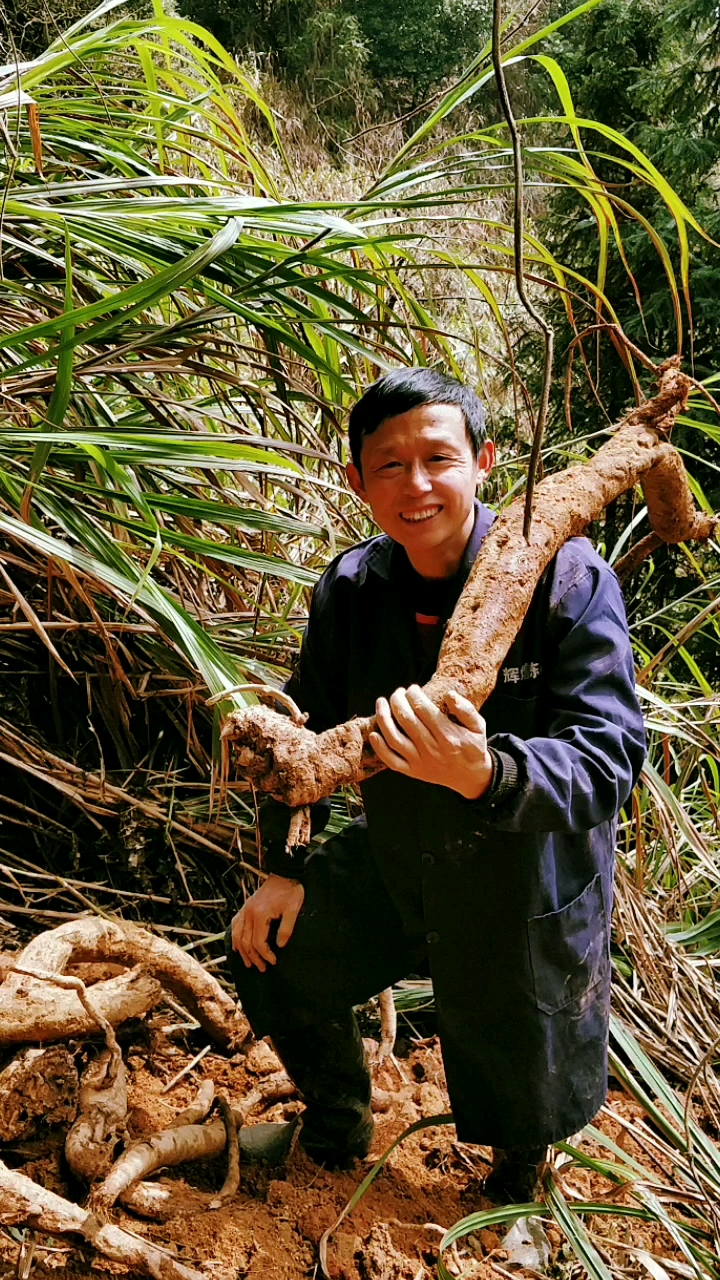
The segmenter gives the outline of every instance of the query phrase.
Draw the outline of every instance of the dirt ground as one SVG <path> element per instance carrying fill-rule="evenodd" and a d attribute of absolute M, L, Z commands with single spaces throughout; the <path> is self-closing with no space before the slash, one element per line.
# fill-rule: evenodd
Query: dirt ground
<path fill-rule="evenodd" d="M 198 1202 L 197 1190 L 217 1190 L 224 1180 L 225 1158 L 195 1162 L 169 1173 L 183 1200 L 183 1212 L 164 1224 L 146 1222 L 120 1209 L 113 1210 L 114 1221 L 163 1245 L 214 1280 L 310 1280 L 320 1276 L 317 1249 L 322 1234 L 334 1222 L 378 1156 L 412 1122 L 449 1111 L 439 1044 L 431 1038 L 383 1067 L 377 1076 L 376 1135 L 370 1159 L 344 1173 L 321 1170 L 297 1147 L 283 1172 L 254 1166 L 243 1169 L 239 1195 L 216 1211 Z M 432 1127 L 411 1136 L 396 1149 L 373 1185 L 332 1237 L 328 1257 L 332 1280 L 428 1280 L 434 1276 L 439 1242 L 445 1230 L 468 1213 L 492 1207 L 481 1191 L 490 1151 L 457 1143 L 452 1125 Z M 185 1041 L 156 1029 L 124 1049 L 130 1077 L 130 1131 L 136 1138 L 166 1127 L 174 1115 L 192 1102 L 201 1081 L 209 1076 L 233 1104 L 239 1104 L 280 1066 L 269 1045 L 262 1042 L 229 1058 L 211 1052 L 166 1093 L 163 1089 L 195 1057 L 200 1040 Z M 37 1235 L 30 1269 L 18 1268 L 23 1236 L 16 1228 L 0 1229 L 0 1277 L 40 1277 L 62 1270 L 67 1280 L 102 1274 L 137 1276 L 67 1239 Z M 57 1192 L 82 1203 L 86 1189 L 71 1181 L 63 1157 L 64 1131 L 48 1132 L 37 1139 L 0 1150 L 2 1159 Z M 493 1280 L 510 1274 L 500 1231 L 484 1230 L 463 1247 L 461 1255 L 446 1254 L 448 1269 L 471 1280 Z M 611 1231 L 606 1218 L 599 1229 L 614 1236 L 616 1252 L 623 1240 L 668 1255 L 668 1239 L 655 1243 L 650 1229 L 633 1222 L 629 1236 L 619 1219 Z M 608 1194 L 611 1184 L 575 1168 L 563 1178 L 568 1196 Z M 577 1268 L 557 1228 L 551 1224 L 547 1229 L 553 1251 L 553 1275 L 570 1277 Z M 290 1118 L 301 1106 L 292 1100 L 252 1111 L 247 1123 Z M 634 1104 L 619 1094 L 613 1098 L 614 1108 L 631 1119 L 638 1112 Z M 607 1116 L 599 1124 L 617 1139 L 621 1128 Z"/>

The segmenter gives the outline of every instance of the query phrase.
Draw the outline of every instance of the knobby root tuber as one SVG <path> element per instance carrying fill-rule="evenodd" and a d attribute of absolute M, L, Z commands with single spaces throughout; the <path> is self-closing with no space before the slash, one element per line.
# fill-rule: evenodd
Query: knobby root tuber
<path fill-rule="evenodd" d="M 501 665 L 523 621 L 541 574 L 568 538 L 580 535 L 611 501 L 640 483 L 643 488 L 651 527 L 662 540 L 670 543 L 710 537 L 717 520 L 696 510 L 681 457 L 667 440 L 678 413 L 685 407 L 692 383 L 682 374 L 676 357 L 658 369 L 659 394 L 630 413 L 590 461 L 545 478 L 537 487 L 529 542 L 523 536 L 523 498 L 518 498 L 501 514 L 486 537 L 445 634 L 436 671 L 424 691 L 442 709 L 449 689 L 455 689 L 480 708 L 494 688 Z M 232 745 L 236 766 L 255 786 L 294 808 L 314 803 L 342 786 L 360 781 L 383 769 L 367 740 L 375 718 L 355 719 L 317 735 L 263 705 L 231 713 L 223 729 L 223 739 Z"/>

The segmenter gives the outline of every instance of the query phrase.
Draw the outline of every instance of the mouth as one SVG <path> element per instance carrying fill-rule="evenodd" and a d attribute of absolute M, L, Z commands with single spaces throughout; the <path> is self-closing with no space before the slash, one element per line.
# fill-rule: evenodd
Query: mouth
<path fill-rule="evenodd" d="M 405 522 L 417 524 L 426 522 L 438 515 L 442 510 L 442 506 L 438 504 L 414 511 L 400 512 L 400 519 Z"/>

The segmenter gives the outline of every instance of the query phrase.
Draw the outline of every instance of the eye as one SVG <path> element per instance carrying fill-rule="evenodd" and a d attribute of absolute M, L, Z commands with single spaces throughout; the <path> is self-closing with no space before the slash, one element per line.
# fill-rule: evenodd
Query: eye
<path fill-rule="evenodd" d="M 400 465 L 400 463 L 396 461 L 389 461 L 378 468 L 378 474 L 387 473 L 398 468 Z"/>

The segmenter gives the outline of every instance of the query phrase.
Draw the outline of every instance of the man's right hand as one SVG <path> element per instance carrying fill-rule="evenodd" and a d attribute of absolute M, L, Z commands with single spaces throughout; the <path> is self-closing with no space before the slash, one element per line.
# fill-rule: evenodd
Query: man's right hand
<path fill-rule="evenodd" d="M 277 959 L 268 942 L 270 926 L 273 921 L 280 920 L 277 936 L 277 946 L 284 947 L 291 936 L 304 901 L 305 891 L 300 882 L 271 874 L 256 892 L 245 903 L 243 907 L 232 919 L 232 948 L 239 953 L 246 967 L 256 966 L 261 972 L 265 972 L 267 963 L 274 965 Z"/>

